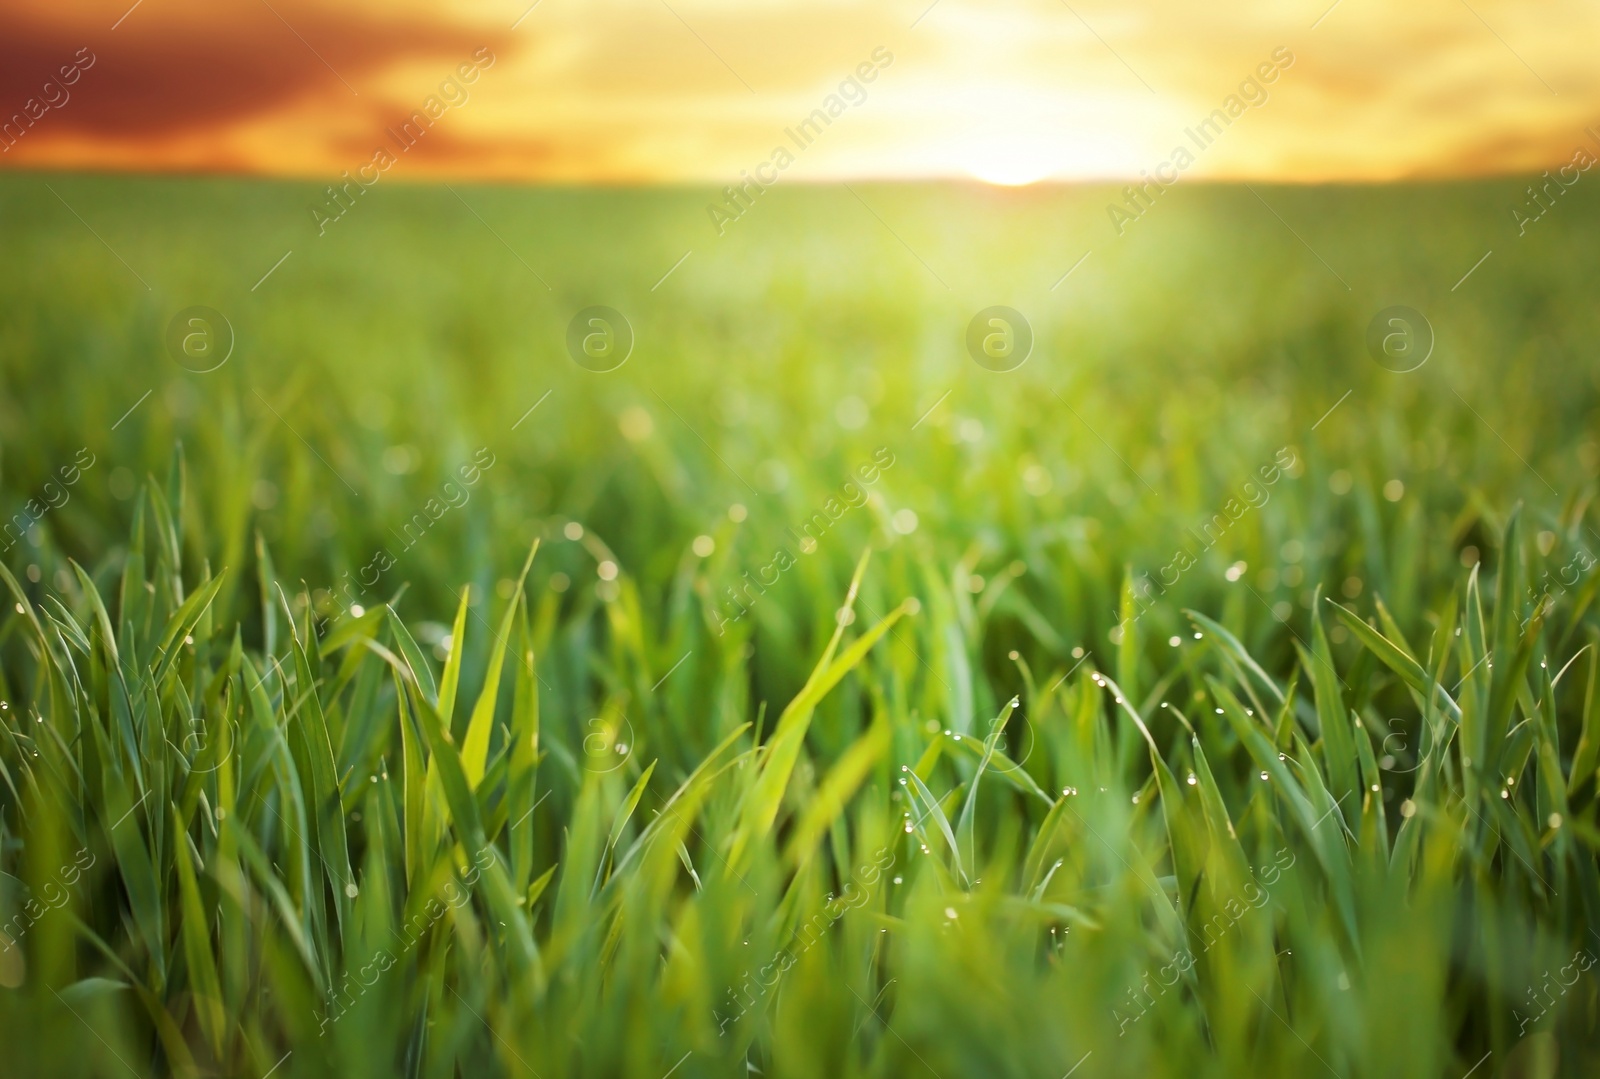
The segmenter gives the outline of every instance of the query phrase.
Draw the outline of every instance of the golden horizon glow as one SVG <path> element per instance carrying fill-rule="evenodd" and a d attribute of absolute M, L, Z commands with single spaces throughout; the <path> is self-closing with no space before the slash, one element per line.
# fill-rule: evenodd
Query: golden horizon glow
<path fill-rule="evenodd" d="M 575 183 L 710 183 L 720 187 L 788 152 L 784 181 L 974 179 L 999 186 L 1140 178 L 1187 145 L 1197 158 L 1181 175 L 1199 180 L 1376 181 L 1536 172 L 1567 160 L 1600 117 L 1600 79 L 1578 44 L 1600 33 L 1600 9 L 1560 0 L 1533 14 L 1507 0 L 1420 0 L 1404 9 L 1382 10 L 1363 0 L 1300 3 L 1243 0 L 1225 15 L 1166 0 L 1116 7 L 1107 0 L 937 0 L 861 4 L 816 0 L 594 0 L 494 0 L 490 4 L 296 0 L 222 8 L 195 0 L 93 2 L 61 12 L 0 0 L 10 31 L 0 58 L 0 167 L 222 172 L 318 177 L 358 171 L 385 145 L 397 155 L 393 176 Z M 432 110 L 427 135 L 402 150 L 387 132 L 419 111 Z M 70 87 L 49 88 L 80 47 L 96 58 Z M 448 85 L 478 48 L 492 56 L 469 84 Z M 1185 135 L 1220 108 L 1228 121 L 1215 139 Z"/>

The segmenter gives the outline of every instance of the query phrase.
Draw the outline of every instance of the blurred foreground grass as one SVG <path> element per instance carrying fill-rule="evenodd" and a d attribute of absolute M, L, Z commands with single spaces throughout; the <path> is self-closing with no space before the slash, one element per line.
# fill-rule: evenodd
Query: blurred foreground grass
<path fill-rule="evenodd" d="M 0 182 L 9 309 L 0 329 L 0 511 L 39 522 L 9 548 L 0 672 L 0 1025 L 8 1074 L 687 1075 L 1240 1075 L 1589 1075 L 1600 1060 L 1595 799 L 1600 720 L 1595 659 L 1596 251 L 1584 241 L 1600 207 L 1576 189 L 1548 230 L 1519 237 L 1507 222 L 1518 184 L 1354 190 L 1178 189 L 1121 238 L 1104 223 L 1109 192 L 876 187 L 774 190 L 721 238 L 705 224 L 704 193 L 379 188 L 319 237 L 308 186 L 11 175 Z M 961 348 L 967 320 L 992 303 L 1022 310 L 1038 338 L 1028 363 L 1005 375 L 980 369 Z M 638 338 L 626 366 L 597 375 L 565 356 L 566 323 L 590 303 L 623 310 Z M 1395 375 L 1366 355 L 1367 322 L 1392 303 L 1423 310 L 1438 336 L 1427 365 Z M 172 315 L 197 303 L 224 313 L 238 340 L 224 367 L 193 375 L 162 344 Z"/>

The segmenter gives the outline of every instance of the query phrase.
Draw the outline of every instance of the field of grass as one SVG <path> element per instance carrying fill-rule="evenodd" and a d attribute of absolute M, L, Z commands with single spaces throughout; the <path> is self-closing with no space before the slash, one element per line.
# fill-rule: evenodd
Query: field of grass
<path fill-rule="evenodd" d="M 1172 192 L 1120 237 L 1106 222 L 1112 190 L 862 186 L 775 189 L 719 237 L 702 192 L 379 186 L 319 236 L 314 185 L 11 174 L 0 178 L 0 515 L 0 1074 L 24 1076 L 1186 1076 L 1591 1076 L 1600 1065 L 1599 652 L 1600 365 L 1598 200 L 1581 188 L 1521 237 L 1510 219 L 1523 183 L 1340 189 L 1194 186 Z M 987 371 L 965 353 L 967 321 L 995 303 L 1023 312 L 1036 341 L 1020 369 Z M 624 366 L 600 374 L 568 358 L 568 321 L 596 303 L 625 313 L 636 340 Z M 1423 311 L 1437 340 L 1423 367 L 1396 374 L 1368 355 L 1368 325 L 1392 304 Z M 198 304 L 223 314 L 234 338 L 226 364 L 198 374 L 168 351 L 173 315 Z"/>

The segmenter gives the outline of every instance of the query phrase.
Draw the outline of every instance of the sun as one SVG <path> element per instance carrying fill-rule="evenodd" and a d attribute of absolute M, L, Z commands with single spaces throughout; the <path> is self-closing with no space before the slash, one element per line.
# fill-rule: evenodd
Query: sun
<path fill-rule="evenodd" d="M 1058 156 L 1046 140 L 1036 136 L 1008 135 L 976 139 L 966 150 L 964 169 L 973 177 L 986 183 L 1002 186 L 1024 186 L 1047 179 L 1060 168 Z"/>

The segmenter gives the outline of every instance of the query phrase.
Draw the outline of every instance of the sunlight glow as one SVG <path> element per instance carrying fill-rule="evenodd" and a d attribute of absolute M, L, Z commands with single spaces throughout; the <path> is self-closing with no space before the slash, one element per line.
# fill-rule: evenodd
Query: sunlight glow
<path fill-rule="evenodd" d="M 1024 186 L 1048 178 L 1059 168 L 1056 150 L 1044 139 L 1037 136 L 1013 135 L 993 137 L 977 143 L 965 162 L 965 167 L 972 176 L 984 182 L 1002 186 Z"/>

